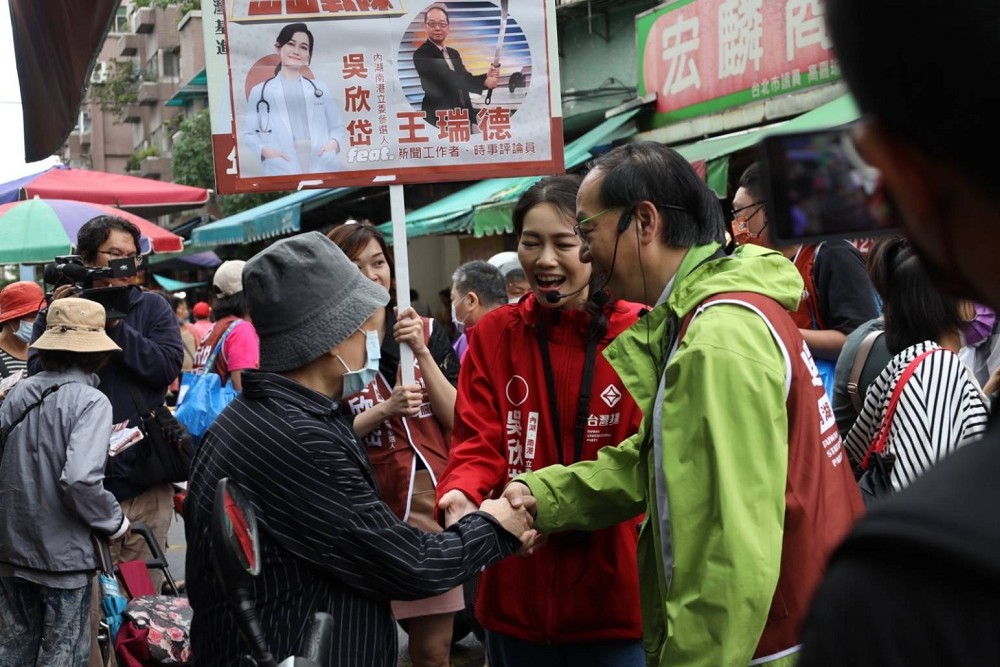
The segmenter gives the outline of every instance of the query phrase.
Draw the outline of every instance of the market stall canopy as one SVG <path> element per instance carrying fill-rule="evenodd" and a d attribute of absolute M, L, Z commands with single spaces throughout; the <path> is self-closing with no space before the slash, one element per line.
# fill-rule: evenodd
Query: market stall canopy
<path fill-rule="evenodd" d="M 136 225 L 140 232 L 140 252 L 144 254 L 151 252 L 167 253 L 183 251 L 183 239 L 160 227 L 135 215 L 109 207 L 77 201 L 32 199 L 0 205 L 0 264 L 31 263 L 51 262 L 55 256 L 72 254 L 79 230 L 88 221 L 101 215 L 113 215 L 121 217 Z"/>
<path fill-rule="evenodd" d="M 0 203 L 39 197 L 50 199 L 65 199 L 117 207 L 143 216 L 152 217 L 167 213 L 200 207 L 208 202 L 210 192 L 205 189 L 132 176 L 60 166 L 56 166 L 40 173 L 22 178 L 0 186 Z"/>
<path fill-rule="evenodd" d="M 756 145 L 766 134 L 774 132 L 803 132 L 838 127 L 857 120 L 860 113 L 852 96 L 844 95 L 790 120 L 707 139 L 676 147 L 677 151 L 697 168 L 709 185 L 721 199 L 727 197 L 729 158 L 732 154 Z"/>
<path fill-rule="evenodd" d="M 510 226 L 511 212 L 516 201 L 525 190 L 538 181 L 540 177 L 514 177 L 489 179 L 477 182 L 422 208 L 408 213 L 406 217 L 408 239 L 437 234 L 445 234 L 472 230 L 477 237 L 493 233 L 500 233 Z M 635 109 L 605 120 L 599 125 L 564 147 L 565 166 L 568 171 L 594 157 L 596 147 L 608 144 L 615 139 L 630 135 L 632 131 L 622 129 L 640 110 Z M 378 228 L 390 243 L 392 238 L 391 222 L 381 224 Z M 484 209 L 488 210 L 484 215 L 479 212 Z"/>
<path fill-rule="evenodd" d="M 18 72 L 24 123 L 25 161 L 29 163 L 45 159 L 59 150 L 77 121 L 87 75 L 103 44 L 119 4 L 119 0 L 75 0 L 68 2 L 48 2 L 37 0 L 9 0 L 16 66 Z"/>
<path fill-rule="evenodd" d="M 183 291 L 194 288 L 209 285 L 208 281 L 187 282 L 178 280 L 157 274 L 153 274 L 154 280 L 167 292 L 174 292 Z"/>
<path fill-rule="evenodd" d="M 191 236 L 193 246 L 200 247 L 253 242 L 259 240 L 298 232 L 301 227 L 301 214 L 303 210 L 310 210 L 358 190 L 352 186 L 343 188 L 306 190 L 300 191 L 194 229 Z"/>
<path fill-rule="evenodd" d="M 178 268 L 176 267 L 210 269 L 218 266 L 223 262 L 213 250 L 205 250 L 201 247 L 186 244 L 184 251 L 176 254 L 162 255 L 154 255 L 149 260 L 150 265 L 160 268 Z"/>

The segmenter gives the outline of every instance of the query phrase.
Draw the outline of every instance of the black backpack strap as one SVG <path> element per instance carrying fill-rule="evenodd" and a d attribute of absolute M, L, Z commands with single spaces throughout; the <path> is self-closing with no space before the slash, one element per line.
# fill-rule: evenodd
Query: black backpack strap
<path fill-rule="evenodd" d="M 3 354 L 0 354 L 0 378 L 6 378 L 10 373 L 3 358 Z"/>
<path fill-rule="evenodd" d="M 38 400 L 30 405 L 13 421 L 7 426 L 0 429 L 0 451 L 4 447 L 10 434 L 27 416 L 32 410 L 40 406 L 48 396 L 56 391 L 67 383 L 63 383 L 50 386 L 43 391 Z"/>

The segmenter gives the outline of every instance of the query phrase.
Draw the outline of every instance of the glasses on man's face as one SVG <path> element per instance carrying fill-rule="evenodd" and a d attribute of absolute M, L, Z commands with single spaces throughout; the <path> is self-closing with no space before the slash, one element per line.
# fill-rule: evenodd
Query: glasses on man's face
<path fill-rule="evenodd" d="M 439 29 L 447 27 L 449 25 L 447 22 L 439 21 L 429 21 L 424 24 L 431 29 Z"/>
<path fill-rule="evenodd" d="M 609 207 L 600 212 L 579 221 L 574 225 L 574 232 L 585 242 L 587 242 L 590 234 L 596 229 L 596 223 L 587 228 L 583 228 L 587 223 L 601 216 L 610 211 L 616 207 Z M 638 205 L 634 205 L 627 208 L 620 219 L 618 227 L 620 235 L 628 226 L 627 218 L 634 214 Z M 667 209 L 681 212 L 688 213 L 687 209 L 683 207 L 669 204 L 658 204 L 651 202 L 657 209 Z"/>
<path fill-rule="evenodd" d="M 97 250 L 98 253 L 107 255 L 112 258 L 117 259 L 128 258 L 134 260 L 138 257 L 137 253 L 127 253 L 117 248 L 113 248 L 109 250 Z"/>
<path fill-rule="evenodd" d="M 585 225 L 608 212 L 612 210 L 613 207 L 609 207 L 593 215 L 577 221 L 573 227 L 575 234 L 585 242 L 588 240 L 589 234 L 593 232 L 596 227 L 596 223 L 584 229 Z"/>
<path fill-rule="evenodd" d="M 748 220 L 754 216 L 764 205 L 765 201 L 758 201 L 737 209 L 733 209 L 731 212 L 731 220 L 737 220 L 739 219 Z M 746 215 L 745 212 L 753 208 L 755 209 Z"/>

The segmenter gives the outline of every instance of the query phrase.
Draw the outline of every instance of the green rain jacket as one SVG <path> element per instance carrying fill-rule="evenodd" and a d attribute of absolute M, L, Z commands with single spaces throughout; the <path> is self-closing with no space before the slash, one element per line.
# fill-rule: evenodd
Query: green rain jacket
<path fill-rule="evenodd" d="M 677 272 L 669 297 L 617 338 L 604 352 L 645 415 L 638 434 L 616 447 L 604 447 L 595 459 L 568 467 L 556 465 L 516 478 L 528 485 L 537 502 L 536 527 L 546 533 L 608 527 L 645 511 L 638 547 L 646 664 L 661 667 L 749 666 L 762 633 L 779 578 L 785 503 L 788 449 L 784 358 L 762 318 L 740 305 L 717 304 L 694 319 L 668 364 L 670 316 L 678 323 L 703 300 L 723 292 L 750 291 L 767 295 L 792 311 L 798 306 L 804 285 L 793 264 L 777 252 L 744 245 L 732 256 L 705 262 L 720 246 L 715 244 L 690 248 Z M 657 499 L 656 460 L 660 458 L 665 498 Z M 665 363 L 665 390 L 660 404 L 656 399 Z M 793 664 L 794 655 L 765 664 Z"/>

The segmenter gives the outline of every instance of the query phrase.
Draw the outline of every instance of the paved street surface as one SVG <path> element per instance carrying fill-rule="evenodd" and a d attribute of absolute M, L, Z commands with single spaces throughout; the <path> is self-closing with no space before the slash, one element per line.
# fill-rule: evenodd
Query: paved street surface
<path fill-rule="evenodd" d="M 184 569 L 186 553 L 186 546 L 183 521 L 175 515 L 168 534 L 168 547 L 166 554 L 171 573 L 176 579 L 184 579 Z M 451 667 L 482 667 L 485 663 L 483 648 L 472 633 L 462 639 L 453 649 L 451 656 Z M 398 639 L 400 650 L 398 667 L 412 667 L 407 650 L 408 638 L 406 633 L 400 630 Z"/>

